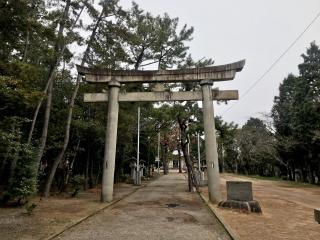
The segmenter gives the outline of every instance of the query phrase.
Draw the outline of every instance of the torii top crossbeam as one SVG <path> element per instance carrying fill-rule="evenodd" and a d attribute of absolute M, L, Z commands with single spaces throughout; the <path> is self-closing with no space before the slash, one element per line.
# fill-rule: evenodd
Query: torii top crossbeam
<path fill-rule="evenodd" d="M 236 73 L 242 70 L 245 64 L 245 60 L 241 60 L 230 64 L 209 67 L 175 70 L 149 70 L 145 71 L 135 70 L 120 70 L 102 69 L 90 68 L 84 67 L 77 65 L 77 70 L 80 75 L 85 75 L 85 80 L 89 83 L 107 83 L 113 80 L 117 81 L 121 83 L 141 83 L 164 82 L 191 82 L 204 80 L 221 81 L 231 80 L 234 79 Z"/>

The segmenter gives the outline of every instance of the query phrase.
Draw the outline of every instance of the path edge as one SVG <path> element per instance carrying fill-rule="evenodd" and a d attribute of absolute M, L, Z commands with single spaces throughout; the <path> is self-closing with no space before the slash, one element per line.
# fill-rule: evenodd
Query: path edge
<path fill-rule="evenodd" d="M 73 223 L 57 233 L 54 233 L 47 237 L 42 238 L 40 239 L 47 240 L 51 240 L 59 236 L 68 230 L 78 225 L 89 218 L 99 213 L 115 204 L 124 199 L 128 197 L 136 192 L 141 189 L 145 187 L 155 180 L 159 179 L 162 175 L 161 175 L 152 179 L 145 184 L 135 189 L 131 192 L 125 195 L 120 198 L 109 203 L 108 203 L 102 207 L 90 214 L 86 216 L 79 219 Z"/>
<path fill-rule="evenodd" d="M 211 206 L 209 202 L 204 195 L 200 192 L 198 192 L 199 195 L 202 200 L 205 204 L 209 210 L 218 220 L 224 228 L 231 238 L 233 240 L 240 240 L 240 237 L 236 234 L 234 232 L 229 225 L 230 224 L 227 224 L 220 214 Z"/>

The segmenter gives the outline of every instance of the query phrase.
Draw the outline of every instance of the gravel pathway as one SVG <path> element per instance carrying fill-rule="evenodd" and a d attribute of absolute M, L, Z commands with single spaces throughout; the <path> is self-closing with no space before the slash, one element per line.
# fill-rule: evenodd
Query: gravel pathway
<path fill-rule="evenodd" d="M 186 192 L 187 185 L 186 180 L 182 174 L 172 173 L 171 174 L 163 176 L 107 209 L 88 219 L 60 235 L 56 239 L 86 239 L 138 240 L 142 240 L 146 239 L 150 240 L 191 239 L 203 240 L 207 239 L 214 240 L 226 240 L 230 238 L 224 228 L 212 214 L 197 194 Z"/>

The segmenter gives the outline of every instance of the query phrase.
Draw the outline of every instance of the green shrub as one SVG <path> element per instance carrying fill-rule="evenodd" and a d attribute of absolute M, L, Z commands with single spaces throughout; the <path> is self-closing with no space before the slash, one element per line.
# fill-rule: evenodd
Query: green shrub
<path fill-rule="evenodd" d="M 18 157 L 15 169 L 13 175 L 9 181 L 9 186 L 7 190 L 7 193 L 11 202 L 15 202 L 19 204 L 24 204 L 30 196 L 37 192 L 37 165 L 35 159 L 35 152 L 34 148 L 26 144 L 20 144 L 18 151 Z"/>
<path fill-rule="evenodd" d="M 29 204 L 26 204 L 25 207 L 26 213 L 27 215 L 31 215 L 33 212 L 33 211 L 37 206 L 37 204 L 33 203 Z"/>
<path fill-rule="evenodd" d="M 71 179 L 71 181 L 70 181 L 72 185 L 73 191 L 71 195 L 72 197 L 76 197 L 78 194 L 80 190 L 81 186 L 83 186 L 85 179 L 83 175 L 74 175 Z"/>
<path fill-rule="evenodd" d="M 117 174 L 115 181 L 116 183 L 121 182 L 121 183 L 126 182 L 128 182 L 130 179 L 130 175 L 128 174 L 119 174 L 118 176 Z"/>

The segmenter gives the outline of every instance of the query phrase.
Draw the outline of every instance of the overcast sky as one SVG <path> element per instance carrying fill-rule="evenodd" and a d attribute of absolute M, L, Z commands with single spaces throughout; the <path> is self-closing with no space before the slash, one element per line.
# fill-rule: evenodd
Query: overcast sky
<path fill-rule="evenodd" d="M 223 104 L 215 105 L 215 115 L 222 115 L 225 121 L 233 121 L 241 125 L 251 116 L 259 117 L 262 112 L 270 112 L 274 96 L 278 94 L 279 83 L 290 73 L 298 74 L 297 65 L 303 60 L 300 56 L 313 41 L 320 45 L 320 17 L 273 69 L 252 91 L 243 98 L 241 96 L 271 65 L 290 45 L 320 11 L 320 0 L 220 0 L 135 0 L 141 8 L 155 15 L 162 14 L 166 12 L 172 17 L 178 17 L 181 24 L 185 23 L 195 28 L 194 38 L 190 45 L 190 52 L 196 60 L 204 57 L 213 58 L 216 65 L 224 64 L 246 59 L 246 65 L 242 72 L 238 73 L 234 80 L 215 84 L 220 90 L 225 89 L 239 90 L 240 98 L 236 104 L 233 100 L 227 105 Z M 120 4 L 125 8 L 129 8 L 132 2 L 128 0 L 120 0 Z M 226 112 L 231 106 L 230 110 Z"/>

